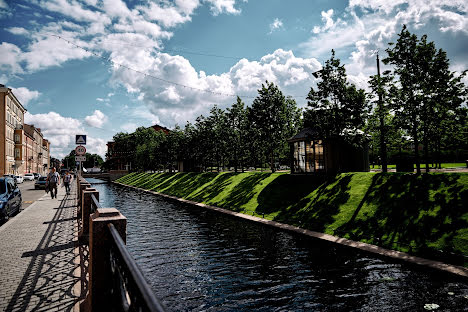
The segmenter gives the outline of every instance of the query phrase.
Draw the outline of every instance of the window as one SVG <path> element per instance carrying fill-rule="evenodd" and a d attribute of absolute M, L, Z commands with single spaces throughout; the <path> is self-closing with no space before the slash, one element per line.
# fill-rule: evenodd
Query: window
<path fill-rule="evenodd" d="M 15 148 L 15 158 L 20 158 L 21 152 L 20 154 L 20 149 L 19 148 Z"/>
<path fill-rule="evenodd" d="M 15 134 L 15 143 L 20 143 L 20 135 L 19 134 Z"/>

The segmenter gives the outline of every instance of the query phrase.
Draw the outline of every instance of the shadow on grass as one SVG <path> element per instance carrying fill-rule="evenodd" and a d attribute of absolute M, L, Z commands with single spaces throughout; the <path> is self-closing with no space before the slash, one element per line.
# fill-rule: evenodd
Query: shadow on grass
<path fill-rule="evenodd" d="M 328 225 L 335 221 L 334 216 L 339 213 L 340 206 L 346 203 L 350 197 L 349 192 L 352 175 L 338 175 L 334 176 L 326 176 L 317 181 L 317 186 L 315 192 L 312 196 L 307 196 L 298 201 L 287 209 L 281 211 L 274 220 L 295 224 L 305 228 L 320 232 L 324 232 Z M 323 182 L 319 184 L 320 180 Z"/>
<path fill-rule="evenodd" d="M 219 173 L 188 173 L 184 174 L 177 174 L 169 181 L 169 185 L 166 186 L 166 182 L 164 182 L 157 188 L 162 190 L 164 193 L 183 198 L 186 198 L 192 193 L 202 186 L 216 178 Z"/>
<path fill-rule="evenodd" d="M 220 206 L 230 210 L 239 211 L 243 210 L 242 206 L 248 203 L 256 194 L 255 188 L 261 181 L 266 179 L 270 177 L 271 173 L 255 173 L 257 174 L 248 175 L 238 183 L 226 197 L 223 201 L 219 203 Z"/>
<path fill-rule="evenodd" d="M 259 214 L 265 213 L 266 214 L 274 213 L 279 211 L 284 214 L 294 214 L 306 204 L 310 200 L 306 199 L 309 194 L 326 181 L 326 177 L 322 175 L 280 175 L 263 189 L 257 198 L 258 204 L 256 211 Z M 287 207 L 295 207 L 288 211 L 286 212 Z"/>
<path fill-rule="evenodd" d="M 228 185 L 232 183 L 232 178 L 238 173 L 225 173 L 223 174 L 218 174 L 211 183 L 195 194 L 187 198 L 191 200 L 199 202 L 209 202 L 221 193 Z"/>
<path fill-rule="evenodd" d="M 336 234 L 358 240 L 365 240 L 372 244 L 376 244 L 390 248 L 400 247 L 399 249 L 419 254 L 433 257 L 434 249 L 441 249 L 446 252 L 468 254 L 468 243 L 459 231 L 468 229 L 466 204 L 468 200 L 468 188 L 457 180 L 461 177 L 457 174 L 431 174 L 427 175 L 401 174 L 375 174 L 371 186 L 349 222 L 337 229 Z M 358 216 L 359 210 L 364 205 L 371 205 L 376 207 L 374 212 L 367 212 Z"/>

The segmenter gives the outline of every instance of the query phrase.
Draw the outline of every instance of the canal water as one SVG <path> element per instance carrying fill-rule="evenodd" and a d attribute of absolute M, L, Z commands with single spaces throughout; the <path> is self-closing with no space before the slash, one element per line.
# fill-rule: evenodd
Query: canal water
<path fill-rule="evenodd" d="M 291 234 L 268 227 L 236 219 L 188 205 L 173 202 L 163 198 L 115 185 L 93 184 L 100 193 L 100 202 L 105 207 L 116 207 L 127 217 L 127 246 L 141 268 L 155 293 L 170 311 L 426 311 L 431 303 L 438 306 L 437 311 L 468 311 L 468 281 L 448 274 L 394 261 L 313 239 Z"/>

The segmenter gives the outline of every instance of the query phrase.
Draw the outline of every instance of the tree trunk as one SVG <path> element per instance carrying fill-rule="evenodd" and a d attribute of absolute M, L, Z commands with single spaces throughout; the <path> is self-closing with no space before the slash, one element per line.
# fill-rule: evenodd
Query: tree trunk
<path fill-rule="evenodd" d="M 429 160 L 428 143 L 428 136 L 426 130 L 424 132 L 423 145 L 424 143 L 424 151 L 425 165 L 426 167 L 425 172 L 428 173 L 429 173 L 430 169 L 429 168 Z"/>
<path fill-rule="evenodd" d="M 276 172 L 275 171 L 274 164 L 274 154 L 272 150 L 271 153 L 271 157 L 270 164 L 272 173 Z"/>
<path fill-rule="evenodd" d="M 414 153 L 416 166 L 416 170 L 418 175 L 421 174 L 420 162 L 419 153 L 419 143 L 417 129 L 417 122 L 415 114 L 413 114 L 413 126 L 412 131 L 414 147 Z"/>

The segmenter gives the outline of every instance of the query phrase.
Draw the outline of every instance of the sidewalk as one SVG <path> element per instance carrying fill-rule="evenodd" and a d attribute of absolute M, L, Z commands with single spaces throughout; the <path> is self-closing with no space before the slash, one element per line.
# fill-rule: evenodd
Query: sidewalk
<path fill-rule="evenodd" d="M 76 186 L 73 182 L 71 195 L 66 196 L 64 187 L 59 187 L 57 199 L 51 199 L 49 194 L 46 194 L 10 220 L 0 228 L 0 311 L 71 311 L 79 299 L 74 290 L 80 287 L 79 268 L 79 256 L 75 251 L 77 230 L 76 213 Z"/>

